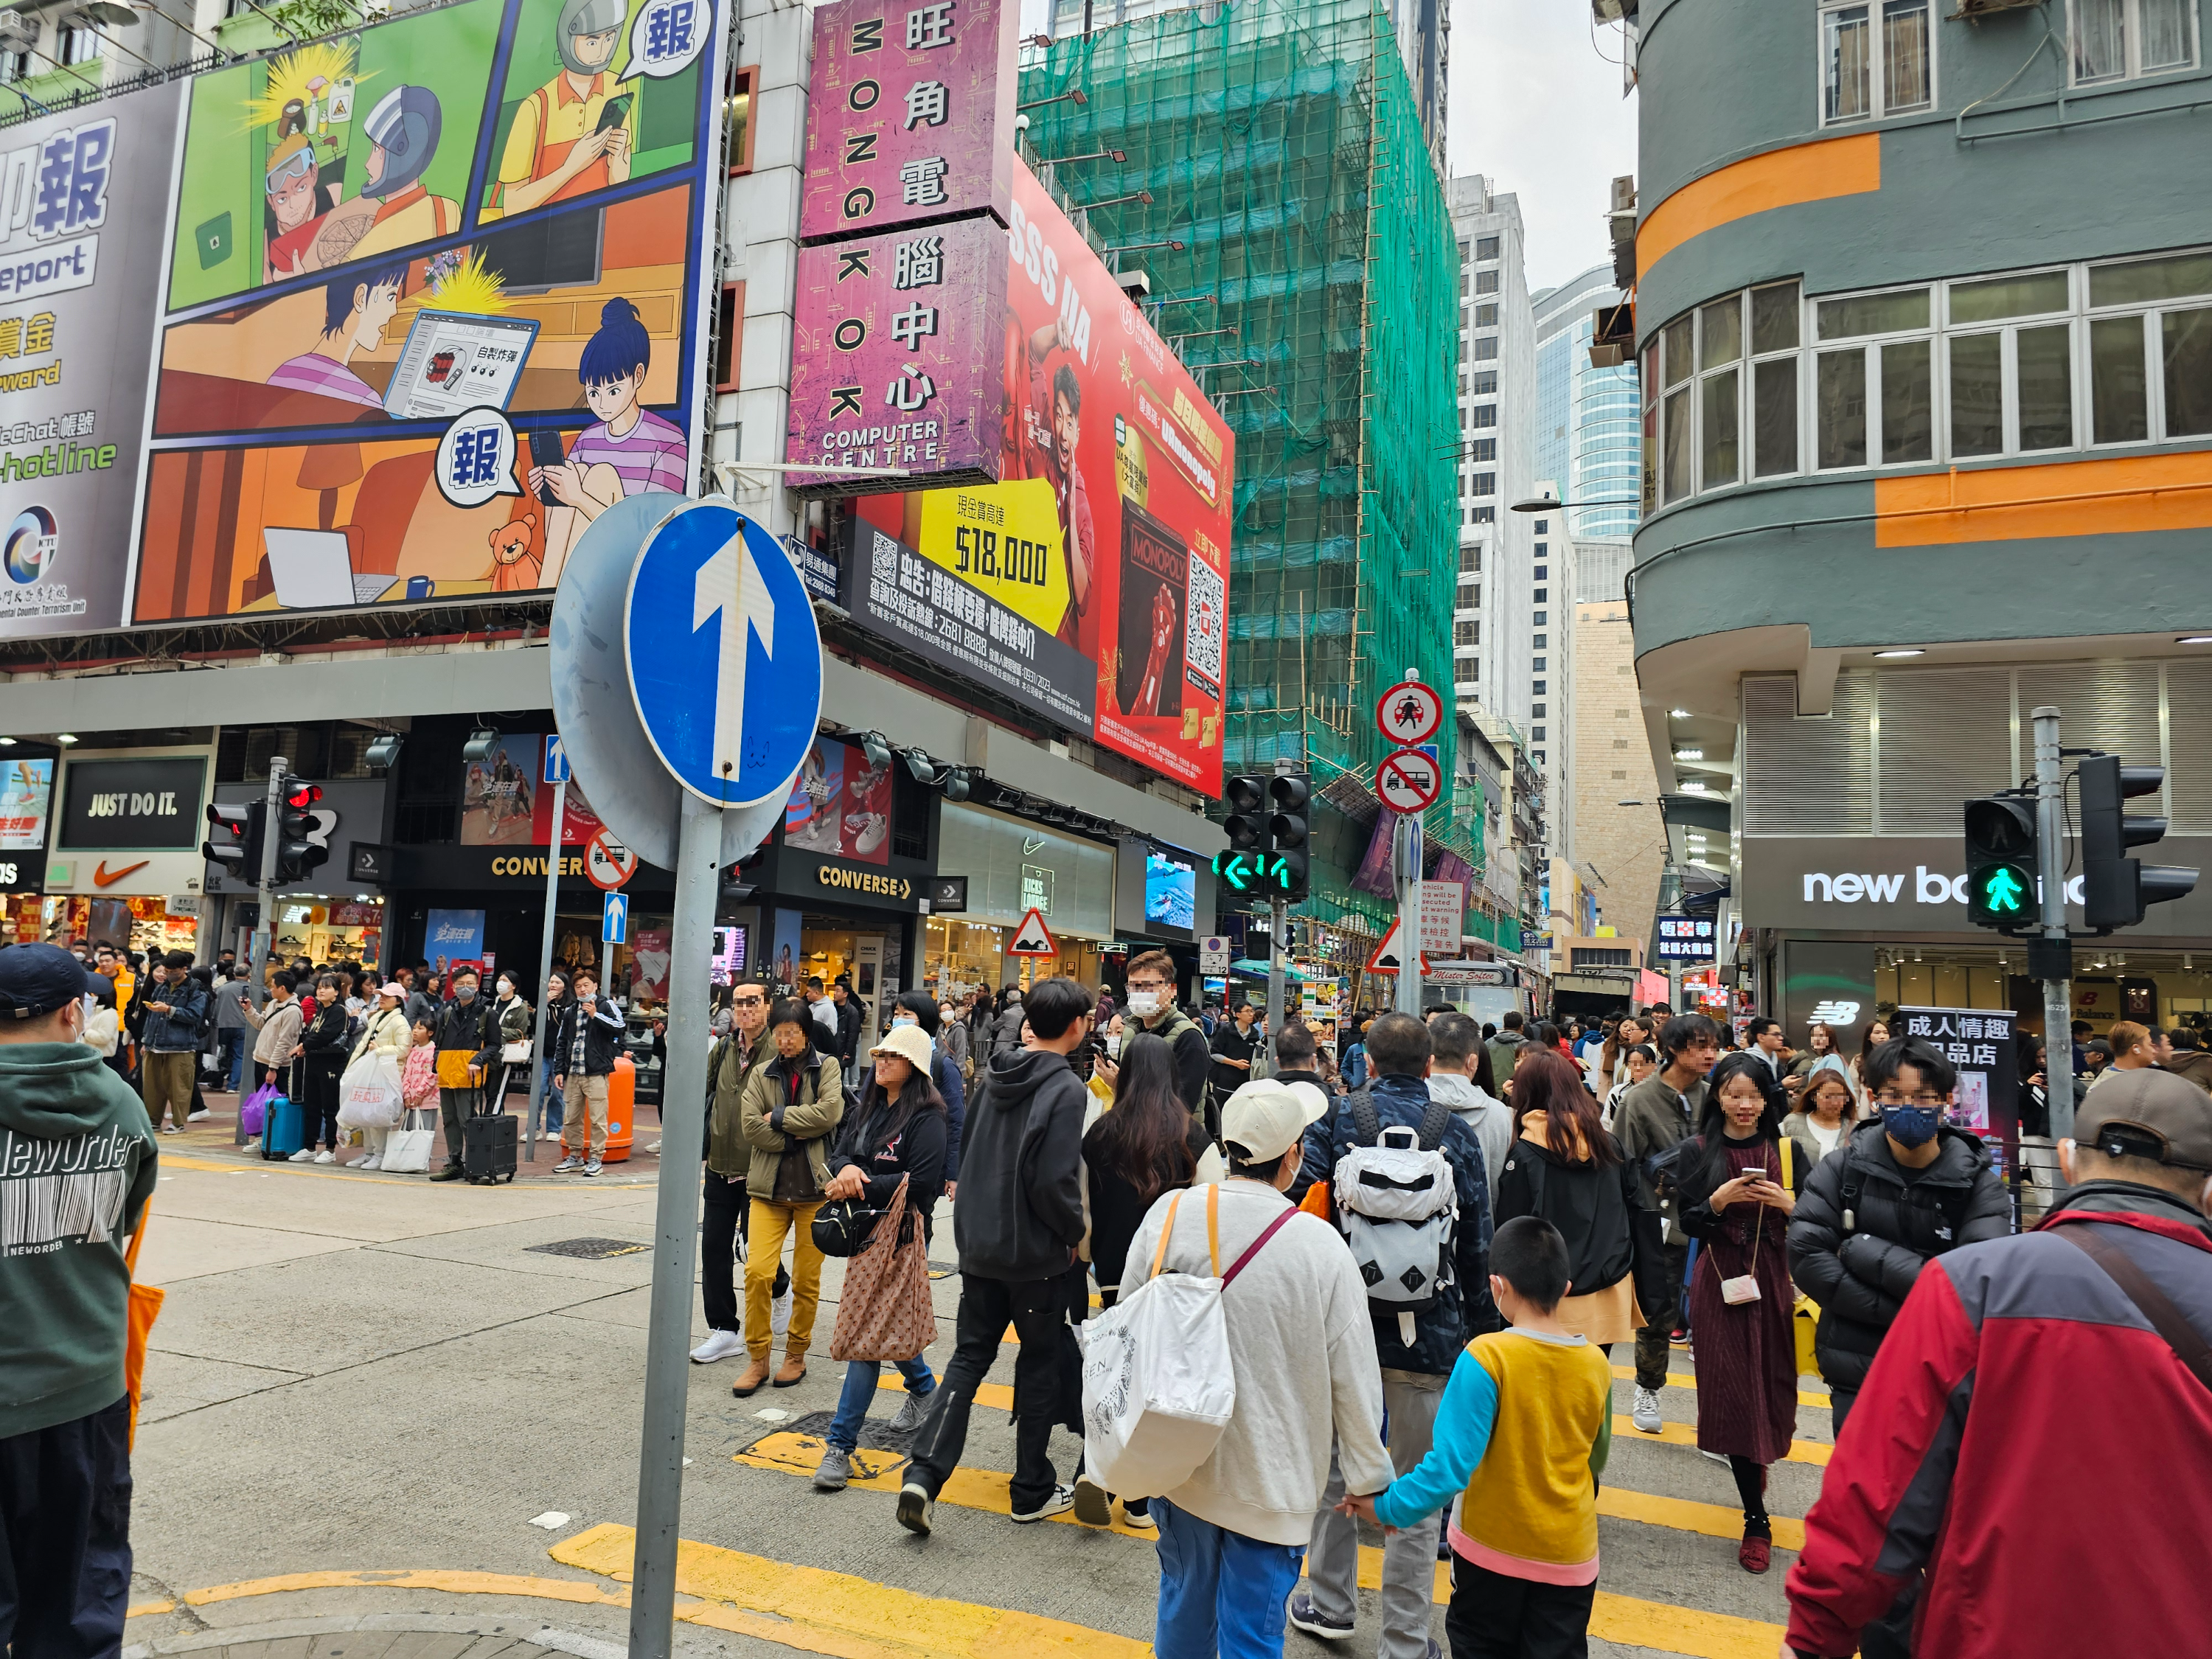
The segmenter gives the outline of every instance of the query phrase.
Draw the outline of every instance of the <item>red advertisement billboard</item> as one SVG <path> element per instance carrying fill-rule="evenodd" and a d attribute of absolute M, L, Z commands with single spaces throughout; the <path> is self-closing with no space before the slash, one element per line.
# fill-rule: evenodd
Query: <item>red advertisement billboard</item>
<path fill-rule="evenodd" d="M 927 583 L 869 580 L 864 572 L 899 567 L 856 547 L 852 612 L 860 622 L 972 675 L 977 653 L 1007 653 L 1031 677 L 1049 659 L 1086 677 L 1083 697 L 1017 696 L 1066 725 L 1071 705 L 1088 702 L 1094 740 L 1210 796 L 1219 793 L 1234 440 L 1225 422 L 1040 183 L 1017 158 L 1007 239 L 1009 258 L 998 360 L 1000 483 L 865 498 L 859 505 L 863 524 L 933 567 Z M 1001 690 L 1018 681 L 1011 672 L 982 677 Z"/>

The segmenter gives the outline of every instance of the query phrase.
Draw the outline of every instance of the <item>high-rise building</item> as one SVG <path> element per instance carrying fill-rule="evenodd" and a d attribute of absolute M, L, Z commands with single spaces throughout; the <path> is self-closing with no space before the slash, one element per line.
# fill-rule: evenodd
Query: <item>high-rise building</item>
<path fill-rule="evenodd" d="M 1454 363 L 1462 269 L 1444 192 L 1399 41 L 1383 13 L 1361 0 L 1246 0 L 1232 7 L 1092 4 L 1085 36 L 1080 8 L 1060 0 L 1050 43 L 1024 46 L 1021 95 L 1040 165 L 1065 157 L 1054 179 L 1125 275 L 1143 270 L 1159 325 L 1219 404 L 1237 437 L 1224 767 L 1263 772 L 1280 760 L 1310 767 L 1322 792 L 1315 816 L 1311 920 L 1353 941 L 1388 926 L 1392 907 L 1383 890 L 1353 885 L 1373 835 L 1374 702 L 1409 667 L 1438 687 L 1453 683 L 1451 637 L 1438 625 L 1454 591 L 1454 391 L 1450 372 L 1408 373 L 1408 366 Z M 1435 813 L 1431 840 L 1476 860 L 1479 817 Z M 1455 779 L 1455 721 L 1438 734 L 1443 777 Z"/>
<path fill-rule="evenodd" d="M 1664 8 L 1641 42 L 1638 313 L 1645 446 L 1633 592 L 1635 647 L 1650 750 L 1662 786 L 1707 799 L 1668 805 L 1678 860 L 1728 870 L 1757 1005 L 1802 1033 L 1814 1006 L 1848 1029 L 1882 1004 L 2040 1009 L 2020 945 L 1968 923 L 1960 803 L 2014 785 L 2034 768 L 2036 709 L 2059 709 L 2062 744 L 2166 769 L 2161 787 L 2136 804 L 2171 825 L 2146 862 L 2212 867 L 2212 602 L 2205 585 L 2204 501 L 2212 497 L 2212 178 L 2176 162 L 2178 137 L 2206 94 L 2203 7 L 2174 0 L 2075 0 L 2064 51 L 2041 51 L 2058 9 L 1823 4 Z M 2212 879 L 2111 939 L 2075 947 L 2072 1006 L 2100 1028 L 2115 1012 L 2150 1024 L 2197 1018 L 2212 992 Z"/>
<path fill-rule="evenodd" d="M 1532 301 L 1536 356 L 1537 394 L 1534 426 L 1535 474 L 1557 483 L 1559 498 L 1568 506 L 1568 532 L 1579 542 L 1615 540 L 1626 547 L 1635 529 L 1640 447 L 1637 371 L 1633 364 L 1596 368 L 1589 362 L 1595 311 L 1620 301 L 1609 262 L 1534 296 Z"/>

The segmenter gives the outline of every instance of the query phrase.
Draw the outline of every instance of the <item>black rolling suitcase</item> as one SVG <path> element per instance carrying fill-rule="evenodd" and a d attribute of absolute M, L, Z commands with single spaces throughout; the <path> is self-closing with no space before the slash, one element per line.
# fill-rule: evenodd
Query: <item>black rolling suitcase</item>
<path fill-rule="evenodd" d="M 497 1109 L 501 1097 L 488 1093 L 483 1097 L 490 1109 L 474 1113 L 464 1121 L 463 1169 L 465 1178 L 472 1184 L 495 1182 L 503 1176 L 510 1184 L 516 1176 L 519 1121 Z"/>

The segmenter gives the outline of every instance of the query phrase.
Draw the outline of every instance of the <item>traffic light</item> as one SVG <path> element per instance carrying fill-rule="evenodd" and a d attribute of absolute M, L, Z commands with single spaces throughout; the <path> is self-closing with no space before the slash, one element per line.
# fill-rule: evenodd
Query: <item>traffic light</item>
<path fill-rule="evenodd" d="M 2124 766 L 2118 755 L 2100 754 L 2083 758 L 2078 769 L 2080 830 L 2083 863 L 2086 924 L 2093 933 L 2104 933 L 2142 924 L 2148 904 L 2180 899 L 2194 889 L 2199 872 L 2196 868 L 2143 864 L 2125 855 L 2127 848 L 2156 842 L 2167 832 L 2165 817 L 2127 817 L 2122 810 L 2125 799 L 2159 792 L 2166 778 L 2161 766 Z"/>
<path fill-rule="evenodd" d="M 1309 895 L 1308 815 L 1311 794 L 1311 780 L 1308 774 L 1279 774 L 1268 780 L 1268 797 L 1273 811 L 1268 819 L 1269 850 L 1266 889 L 1270 897 L 1279 897 L 1290 904 L 1304 901 Z"/>
<path fill-rule="evenodd" d="M 1214 874 L 1230 892 L 1239 896 L 1256 896 L 1261 895 L 1267 835 L 1266 787 L 1270 781 L 1265 775 L 1237 775 L 1224 780 L 1224 799 L 1230 811 L 1224 825 L 1230 847 L 1229 852 L 1216 854 L 1211 863 Z"/>
<path fill-rule="evenodd" d="M 2031 797 L 2008 794 L 1968 801 L 1964 808 L 1969 921 L 1976 925 L 2009 933 L 2036 926 L 2041 914 L 2038 898 L 2038 843 L 2035 803 Z"/>
<path fill-rule="evenodd" d="M 220 866 L 225 878 L 250 885 L 258 884 L 264 853 L 266 801 L 258 799 L 241 805 L 208 805 L 204 814 L 212 829 L 210 837 L 201 844 L 203 854 L 209 863 Z"/>
<path fill-rule="evenodd" d="M 276 885 L 282 887 L 303 881 L 309 872 L 325 863 L 330 855 L 314 809 L 324 793 L 319 785 L 289 775 L 283 780 L 279 795 Z"/>

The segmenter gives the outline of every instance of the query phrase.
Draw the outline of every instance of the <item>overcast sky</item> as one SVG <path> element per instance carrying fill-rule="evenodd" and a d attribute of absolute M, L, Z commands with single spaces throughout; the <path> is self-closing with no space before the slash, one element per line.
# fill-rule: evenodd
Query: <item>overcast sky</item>
<path fill-rule="evenodd" d="M 1490 174 L 1498 191 L 1516 194 L 1527 234 L 1527 278 L 1531 293 L 1551 287 L 1611 257 L 1603 220 L 1612 177 L 1635 172 L 1636 99 L 1621 97 L 1621 29 L 1613 25 L 1593 31 L 1589 0 L 1452 0 L 1448 109 L 1448 151 L 1451 173 Z"/>

